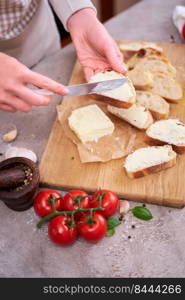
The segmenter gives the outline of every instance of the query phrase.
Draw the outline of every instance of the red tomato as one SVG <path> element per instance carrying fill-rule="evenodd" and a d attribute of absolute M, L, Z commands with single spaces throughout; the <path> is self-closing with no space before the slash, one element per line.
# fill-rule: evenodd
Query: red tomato
<path fill-rule="evenodd" d="M 78 224 L 78 230 L 80 235 L 86 240 L 92 242 L 96 242 L 100 240 L 100 239 L 104 237 L 107 230 L 107 224 L 106 220 L 102 215 L 98 213 L 94 213 L 94 215 L 92 219 L 90 218 L 90 214 L 88 213 L 87 212 L 86 216 L 82 216 L 79 221 Z"/>
<path fill-rule="evenodd" d="M 94 207 L 98 207 L 99 203 L 98 199 L 102 201 L 102 207 L 105 209 L 103 210 L 97 211 L 100 213 L 105 217 L 108 217 L 112 215 L 116 212 L 117 208 L 118 208 L 119 200 L 116 194 L 115 193 L 108 190 L 99 190 L 101 191 L 97 191 L 93 196 L 90 203 L 91 207 L 96 208 Z"/>
<path fill-rule="evenodd" d="M 72 243 L 77 239 L 78 233 L 77 228 L 75 227 L 70 227 L 71 223 L 72 223 L 71 218 L 64 215 L 62 215 L 52 218 L 48 226 L 48 234 L 51 240 L 56 243 L 62 245 L 67 245 Z M 73 225 L 77 224 L 74 221 Z"/>
<path fill-rule="evenodd" d="M 83 191 L 79 190 L 70 190 L 64 197 L 62 201 L 62 210 L 67 211 L 75 210 L 78 209 L 78 201 L 80 204 L 81 208 L 85 209 L 90 208 L 90 199 L 87 193 Z M 75 213 L 75 219 L 79 219 L 81 217 L 82 213 L 78 212 L 80 213 Z"/>
<path fill-rule="evenodd" d="M 61 194 L 56 191 L 52 190 L 44 190 L 39 192 L 34 200 L 34 208 L 36 213 L 41 217 L 43 217 L 51 213 L 52 211 L 52 206 L 50 202 L 50 197 L 51 195 L 53 199 L 61 198 L 60 200 L 56 200 L 54 203 L 54 205 L 55 209 L 61 211 L 62 202 L 62 198 Z"/>

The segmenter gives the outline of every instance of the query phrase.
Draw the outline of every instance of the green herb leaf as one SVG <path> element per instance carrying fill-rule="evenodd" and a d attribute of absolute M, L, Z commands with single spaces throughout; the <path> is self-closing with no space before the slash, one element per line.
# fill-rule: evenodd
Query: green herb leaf
<path fill-rule="evenodd" d="M 146 207 L 141 206 L 137 206 L 131 209 L 131 210 L 134 216 L 142 220 L 143 220 L 147 221 L 152 219 L 153 217 L 151 213 Z"/>
<path fill-rule="evenodd" d="M 112 229 L 117 226 L 121 224 L 121 221 L 119 219 L 110 217 L 110 218 L 107 219 L 107 227 L 108 231 L 110 229 Z"/>
<path fill-rule="evenodd" d="M 108 229 L 106 233 L 106 236 L 109 237 L 113 236 L 115 233 L 115 228 L 111 228 L 113 229 Z"/>

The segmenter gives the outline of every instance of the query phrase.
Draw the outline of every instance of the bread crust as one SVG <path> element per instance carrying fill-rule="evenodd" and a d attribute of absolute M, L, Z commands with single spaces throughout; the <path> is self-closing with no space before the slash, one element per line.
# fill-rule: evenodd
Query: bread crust
<path fill-rule="evenodd" d="M 168 113 L 162 113 L 155 111 L 151 109 L 148 110 L 151 112 L 151 113 L 154 119 L 159 120 L 163 119 L 167 119 L 169 115 Z"/>
<path fill-rule="evenodd" d="M 130 179 L 131 177 L 132 179 L 141 177 L 154 173 L 161 171 L 174 166 L 176 163 L 176 157 L 175 155 L 172 159 L 167 162 L 162 163 L 157 165 L 151 166 L 144 169 L 133 172 L 127 171 L 125 168 L 126 173 Z"/>
<path fill-rule="evenodd" d="M 108 111 L 112 114 L 114 115 L 120 119 L 125 121 L 132 125 L 132 126 L 141 130 L 145 130 L 153 123 L 153 119 L 152 115 L 149 110 L 146 109 L 145 113 L 146 112 L 148 117 L 147 121 L 144 126 L 144 127 L 137 126 L 137 125 L 133 123 L 128 119 L 124 117 L 123 117 L 117 113 L 113 113 L 109 108 L 110 107 L 107 107 Z"/>
<path fill-rule="evenodd" d="M 103 95 L 97 94 L 92 94 L 91 97 L 96 100 L 106 102 L 106 103 L 119 108 L 130 108 L 134 103 L 135 105 L 135 96 L 133 96 L 133 97 L 129 99 L 129 102 L 123 101 L 113 98 Z"/>
<path fill-rule="evenodd" d="M 156 146 L 171 145 L 174 151 L 179 154 L 184 154 L 185 152 L 185 145 L 180 146 L 172 144 L 162 141 L 158 139 L 153 138 L 149 136 L 146 134 L 145 142 L 150 145 Z"/>

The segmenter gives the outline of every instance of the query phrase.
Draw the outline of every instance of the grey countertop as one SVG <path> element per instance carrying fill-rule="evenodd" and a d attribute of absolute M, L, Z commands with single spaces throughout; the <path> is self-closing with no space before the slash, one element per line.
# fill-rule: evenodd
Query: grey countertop
<path fill-rule="evenodd" d="M 90 244 L 79 239 L 74 245 L 67 247 L 56 246 L 48 238 L 46 225 L 40 230 L 35 229 L 38 218 L 35 214 L 33 208 L 21 213 L 11 211 L 0 201 L 0 277 L 185 277 L 185 237 L 184 233 L 185 215 L 184 209 L 175 209 L 151 205 L 147 205 L 154 217 L 150 222 L 141 221 L 128 214 L 123 224 L 117 228 L 117 233 L 111 238 L 105 238 L 97 244 Z M 172 12 L 176 4 L 185 4 L 184 0 L 143 0 L 107 22 L 106 27 L 115 39 L 144 40 L 170 42 L 173 36 L 176 43 L 181 43 L 182 41 L 171 19 Z M 35 151 L 40 159 L 48 138 L 52 124 L 56 116 L 56 105 L 61 99 L 56 96 L 52 104 L 43 108 L 35 108 L 29 114 L 19 113 L 11 114 L 0 111 L 0 133 L 12 124 L 17 126 L 19 133 L 18 138 L 11 145 L 27 147 Z M 36 71 L 67 84 L 75 61 L 75 50 L 71 44 L 51 57 L 47 57 L 34 68 Z M 7 147 L 0 139 L 0 152 L 4 153 Z M 1 161 L 5 156 L 0 156 Z M 131 206 L 136 205 L 132 201 Z"/>

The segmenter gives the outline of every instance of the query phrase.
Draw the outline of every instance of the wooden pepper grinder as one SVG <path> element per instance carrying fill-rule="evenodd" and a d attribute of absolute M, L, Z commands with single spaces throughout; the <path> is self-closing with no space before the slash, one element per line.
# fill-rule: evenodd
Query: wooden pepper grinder
<path fill-rule="evenodd" d="M 10 208 L 17 211 L 21 211 L 25 210 L 29 208 L 33 205 L 33 197 L 35 193 L 39 186 L 39 178 L 40 180 L 39 170 L 37 164 L 29 159 L 21 157 L 14 157 L 9 159 L 5 160 L 0 163 L 0 199 Z"/>

